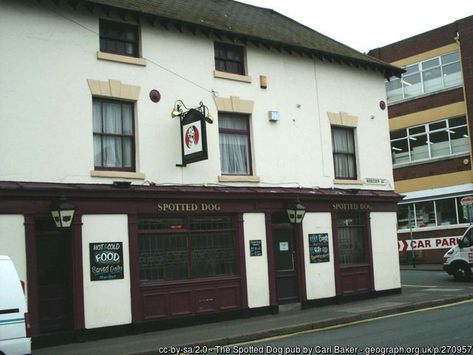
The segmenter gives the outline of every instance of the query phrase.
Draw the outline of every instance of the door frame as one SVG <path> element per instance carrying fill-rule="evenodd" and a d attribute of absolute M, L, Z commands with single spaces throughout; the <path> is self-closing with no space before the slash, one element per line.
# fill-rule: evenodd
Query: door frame
<path fill-rule="evenodd" d="M 347 211 L 339 213 L 349 213 L 360 214 L 365 227 L 364 239 L 366 243 L 366 247 L 365 256 L 367 261 L 369 272 L 369 279 L 370 287 L 368 293 L 374 292 L 374 275 L 373 266 L 372 243 L 372 238 L 370 220 L 370 212 Z M 332 211 L 332 223 L 334 255 L 335 287 L 336 285 L 336 297 L 343 296 L 342 273 L 342 269 L 339 262 L 339 250 L 337 232 L 337 212 Z M 355 294 L 355 296 L 360 294 L 361 293 Z"/>
<path fill-rule="evenodd" d="M 40 219 L 53 218 L 48 214 L 37 214 L 33 215 L 29 214 L 25 216 L 25 240 L 27 268 L 27 305 L 30 318 L 30 323 L 29 336 L 34 337 L 42 335 L 40 331 L 39 324 L 38 294 L 39 288 L 37 270 L 37 256 L 36 229 L 37 225 L 36 221 Z M 70 232 L 71 241 L 70 245 L 71 249 L 71 261 L 72 278 L 71 282 L 72 290 L 72 330 L 85 329 L 84 310 L 83 273 L 82 246 L 82 228 L 81 215 L 77 214 L 74 217 Z"/>
<path fill-rule="evenodd" d="M 296 253 L 296 261 L 295 265 L 297 277 L 299 296 L 299 302 L 303 303 L 303 302 L 307 301 L 307 296 L 305 274 L 304 251 L 303 229 L 302 224 L 291 224 L 289 223 L 273 224 L 271 219 L 272 213 L 270 212 L 265 213 L 266 225 L 266 237 L 267 241 L 266 246 L 268 258 L 268 272 L 270 296 L 270 306 L 276 306 L 279 304 L 277 298 L 276 273 L 274 259 L 273 229 L 285 229 L 293 231 L 294 239 L 294 249 Z"/>

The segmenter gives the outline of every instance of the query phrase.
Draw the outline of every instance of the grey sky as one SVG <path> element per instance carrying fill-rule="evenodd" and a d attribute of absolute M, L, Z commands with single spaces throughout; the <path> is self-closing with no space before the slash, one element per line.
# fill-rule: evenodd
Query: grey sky
<path fill-rule="evenodd" d="M 394 1 L 376 0 L 244 0 L 238 1 L 262 7 L 271 8 L 317 31 L 362 52 L 389 44 L 397 41 L 450 23 L 462 18 L 473 15 L 473 0 L 435 1 L 413 0 L 400 0 Z"/>

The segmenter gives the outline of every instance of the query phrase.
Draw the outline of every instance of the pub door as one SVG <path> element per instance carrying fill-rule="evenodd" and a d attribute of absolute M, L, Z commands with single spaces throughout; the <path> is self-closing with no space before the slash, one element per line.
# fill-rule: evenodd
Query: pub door
<path fill-rule="evenodd" d="M 292 226 L 283 228 L 273 226 L 272 234 L 273 242 L 274 263 L 275 271 L 276 291 L 278 304 L 297 302 L 300 300 L 297 266 L 297 248 L 296 244 L 295 231 Z"/>
<path fill-rule="evenodd" d="M 40 334 L 45 334 L 72 329 L 73 325 L 72 278 L 72 268 L 71 235 L 70 231 L 62 231 L 55 226 L 51 218 L 37 221 L 36 226 L 37 277 L 38 295 L 38 321 Z"/>
<path fill-rule="evenodd" d="M 371 251 L 371 245 L 368 227 L 368 216 L 364 213 L 340 213 L 335 215 L 336 244 L 335 245 L 336 250 L 335 267 L 337 295 L 344 296 L 357 295 L 373 291 L 373 277 Z"/>

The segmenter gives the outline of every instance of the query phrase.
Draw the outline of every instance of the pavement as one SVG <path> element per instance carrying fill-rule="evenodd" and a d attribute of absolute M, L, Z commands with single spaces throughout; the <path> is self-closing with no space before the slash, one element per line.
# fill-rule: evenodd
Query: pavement
<path fill-rule="evenodd" d="M 110 354 L 121 355 L 168 354 L 177 347 L 186 347 L 205 346 L 210 347 L 236 344 L 314 329 L 319 329 L 379 317 L 459 302 L 473 299 L 473 281 L 465 282 L 456 282 L 439 267 L 416 265 L 415 269 L 411 267 L 401 267 L 402 293 L 343 303 L 327 305 L 305 309 L 294 308 L 274 314 L 270 314 L 177 328 L 145 333 L 37 349 L 33 350 L 33 355 L 54 354 L 68 355 L 95 354 L 106 355 Z M 420 278 L 415 271 L 425 271 Z"/>

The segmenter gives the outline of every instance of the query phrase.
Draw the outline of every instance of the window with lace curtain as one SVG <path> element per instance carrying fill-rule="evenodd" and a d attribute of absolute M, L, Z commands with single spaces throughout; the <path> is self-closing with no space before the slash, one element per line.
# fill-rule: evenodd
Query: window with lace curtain
<path fill-rule="evenodd" d="M 221 167 L 222 174 L 229 175 L 252 175 L 251 166 L 250 133 L 249 130 L 249 119 L 248 115 L 238 114 L 220 113 L 218 121 L 219 123 L 219 140 Z"/>
<path fill-rule="evenodd" d="M 94 165 L 96 170 L 114 170 L 135 171 L 134 150 L 134 133 L 133 104 L 128 102 L 101 99 L 93 98 L 93 130 L 94 152 Z"/>
<path fill-rule="evenodd" d="M 354 135 L 354 128 L 349 128 L 332 126 L 332 142 L 334 166 L 336 179 L 351 179 L 356 180 L 357 176 L 356 169 L 356 157 Z"/>

